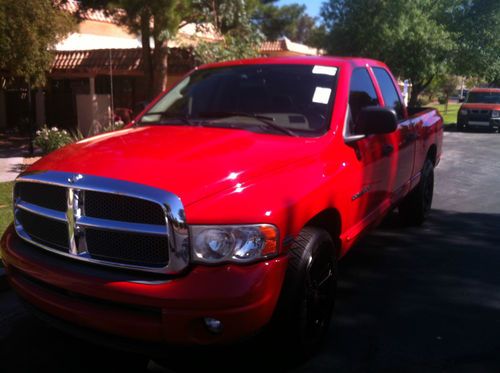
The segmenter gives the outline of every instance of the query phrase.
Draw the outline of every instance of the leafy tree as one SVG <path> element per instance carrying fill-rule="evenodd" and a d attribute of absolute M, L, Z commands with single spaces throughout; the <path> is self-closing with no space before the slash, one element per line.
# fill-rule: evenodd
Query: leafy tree
<path fill-rule="evenodd" d="M 167 82 L 168 52 L 168 41 L 175 37 L 179 28 L 188 12 L 190 0 L 118 0 L 114 1 L 100 0 L 80 0 L 80 12 L 84 12 L 89 8 L 105 10 L 109 14 L 115 17 L 118 23 L 125 26 L 131 31 L 141 35 L 143 59 L 143 68 L 147 80 L 150 97 L 154 97 L 166 88 Z M 154 48 L 150 48 L 150 40 L 153 40 Z"/>
<path fill-rule="evenodd" d="M 409 78 L 412 83 L 412 91 L 410 99 L 410 105 L 416 105 L 418 96 L 432 81 L 434 77 L 446 72 L 448 67 L 447 61 L 455 46 L 452 36 L 443 24 L 438 22 L 437 11 L 439 7 L 434 6 L 434 0 L 421 0 L 405 1 L 389 0 L 383 1 L 361 0 L 331 0 L 324 4 L 321 13 L 328 32 L 326 47 L 331 54 L 372 57 L 386 62 L 395 74 L 403 78 Z"/>
<path fill-rule="evenodd" d="M 74 28 L 74 19 L 68 14 L 63 12 L 57 8 L 52 0 L 39 0 L 35 1 L 23 0 L 0 0 L 0 71 L 4 76 L 21 78 L 35 86 L 42 86 L 45 82 L 47 73 L 54 57 L 52 51 L 54 45 L 68 34 Z"/>
<path fill-rule="evenodd" d="M 306 14 L 306 5 L 294 4 L 279 6 L 272 4 L 266 4 L 258 8 L 252 19 L 257 23 L 268 40 L 275 40 L 281 37 L 285 36 L 294 41 L 304 43 L 310 38 L 312 32 L 315 28 L 315 19 Z"/>
<path fill-rule="evenodd" d="M 500 2 L 496 0 L 386 0 L 382 1 L 362 0 L 329 0 L 323 5 L 322 12 L 323 23 L 327 31 L 325 46 L 330 53 L 342 55 L 357 55 L 375 58 L 385 61 L 392 69 L 394 73 L 404 79 L 409 78 L 413 84 L 410 105 L 415 105 L 419 94 L 430 85 L 434 78 L 450 73 L 468 76 L 476 75 L 493 81 L 500 76 L 500 60 L 499 56 L 500 44 Z"/>
<path fill-rule="evenodd" d="M 495 79 L 500 78 L 500 0 L 455 0 L 447 11 L 443 12 L 443 22 L 449 25 L 450 30 L 454 33 L 457 46 L 453 60 L 453 68 L 457 74 L 465 76 L 476 76 L 493 83 Z"/>
<path fill-rule="evenodd" d="M 196 60 L 201 63 L 206 63 L 243 58 L 256 57 L 259 53 L 258 49 L 263 39 L 261 32 L 251 21 L 250 16 L 259 4 L 259 1 L 232 0 L 221 0 L 217 1 L 209 0 L 192 0 L 190 21 L 198 23 L 208 22 L 214 24 L 218 32 L 223 36 L 223 40 L 219 42 L 210 42 L 198 41 L 196 48 L 194 50 Z"/>
<path fill-rule="evenodd" d="M 319 26 L 316 25 L 310 32 L 308 37 L 306 41 L 305 39 L 305 44 L 306 44 L 313 47 L 320 48 L 324 48 L 324 46 L 328 44 L 328 34 L 326 26 L 324 24 L 320 24 Z"/>
<path fill-rule="evenodd" d="M 194 50 L 195 58 L 197 62 L 202 64 L 216 62 L 245 58 L 251 58 L 260 56 L 259 52 L 260 38 L 259 41 L 252 39 L 248 39 L 226 35 L 224 41 L 218 42 L 212 42 L 200 41 Z"/>
<path fill-rule="evenodd" d="M 250 25 L 250 18 L 260 3 L 258 0 L 191 0 L 190 11 L 186 19 L 191 22 L 199 23 L 206 22 L 212 23 L 221 34 L 225 35 L 231 33 L 248 31 L 247 29 Z"/>
<path fill-rule="evenodd" d="M 453 94 L 457 92 L 457 89 L 460 85 L 463 79 L 455 75 L 445 74 L 436 77 L 425 91 L 425 93 L 429 95 L 429 100 L 432 100 L 432 96 L 436 95 L 440 103 L 444 103 L 445 107 L 445 115 L 448 111 L 448 102 L 450 98 Z"/>

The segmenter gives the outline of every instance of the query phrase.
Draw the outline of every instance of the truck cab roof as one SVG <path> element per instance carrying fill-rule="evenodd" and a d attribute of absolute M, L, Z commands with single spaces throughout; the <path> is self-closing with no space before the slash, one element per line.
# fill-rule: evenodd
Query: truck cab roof
<path fill-rule="evenodd" d="M 339 67 L 350 66 L 351 68 L 356 67 L 360 67 L 368 65 L 374 66 L 387 67 L 385 64 L 379 61 L 367 58 L 355 57 L 320 56 L 301 56 L 299 57 L 275 57 L 269 58 L 263 57 L 259 58 L 245 59 L 223 62 L 206 64 L 199 67 L 201 69 L 211 68 L 225 66 L 243 65 L 262 64 L 302 64 L 335 66 Z"/>

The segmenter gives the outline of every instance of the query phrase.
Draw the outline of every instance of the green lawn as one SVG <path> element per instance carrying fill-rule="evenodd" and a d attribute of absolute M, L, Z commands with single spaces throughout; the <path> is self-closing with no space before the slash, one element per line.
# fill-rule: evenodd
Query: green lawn
<path fill-rule="evenodd" d="M 428 105 L 435 108 L 439 110 L 444 119 L 444 123 L 445 125 L 454 124 L 456 123 L 457 115 L 459 108 L 462 105 L 459 103 L 449 103 L 448 106 L 448 111 L 445 111 L 445 105 L 443 104 L 434 104 Z"/>
<path fill-rule="evenodd" d="M 0 237 L 7 227 L 13 220 L 12 207 L 12 192 L 13 182 L 4 182 L 0 184 Z"/>

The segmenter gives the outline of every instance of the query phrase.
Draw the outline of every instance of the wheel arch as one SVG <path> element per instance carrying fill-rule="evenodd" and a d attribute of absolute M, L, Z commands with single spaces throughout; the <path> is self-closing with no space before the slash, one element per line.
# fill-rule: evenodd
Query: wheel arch
<path fill-rule="evenodd" d="M 311 218 L 305 225 L 305 227 L 310 226 L 320 228 L 325 230 L 329 234 L 333 241 L 335 245 L 336 255 L 338 257 L 340 253 L 341 245 L 340 237 L 342 220 L 341 222 L 341 216 L 338 210 L 330 207 L 321 211 Z"/>
<path fill-rule="evenodd" d="M 426 159 L 430 159 L 434 166 L 436 166 L 437 156 L 437 148 L 436 144 L 432 144 L 429 148 L 428 152 L 427 153 Z"/>

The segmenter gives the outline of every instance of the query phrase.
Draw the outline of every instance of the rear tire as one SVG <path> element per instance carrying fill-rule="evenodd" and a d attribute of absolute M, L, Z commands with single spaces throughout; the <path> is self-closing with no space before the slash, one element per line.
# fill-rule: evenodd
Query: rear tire
<path fill-rule="evenodd" d="M 320 345 L 324 340 L 330 324 L 335 298 L 337 279 L 337 265 L 335 249 L 332 238 L 325 230 L 314 227 L 305 227 L 295 240 L 289 252 L 289 263 L 279 303 L 273 319 L 272 332 L 281 342 L 286 344 L 288 351 L 293 351 L 295 357 L 301 359 L 309 357 Z"/>
<path fill-rule="evenodd" d="M 399 214 L 408 225 L 420 225 L 424 222 L 430 211 L 432 203 L 434 186 L 434 163 L 429 159 L 427 159 L 424 164 L 422 171 L 421 179 L 417 187 L 406 196 L 399 206 Z"/>

